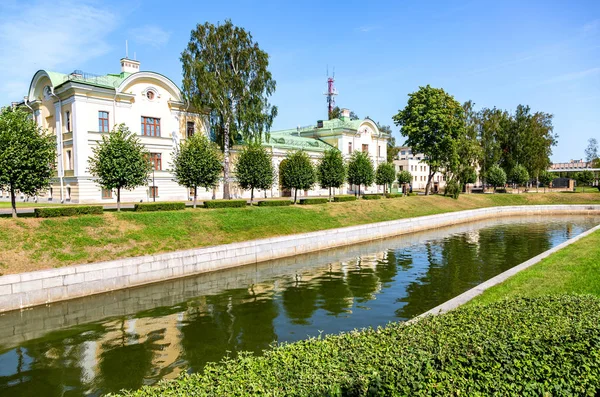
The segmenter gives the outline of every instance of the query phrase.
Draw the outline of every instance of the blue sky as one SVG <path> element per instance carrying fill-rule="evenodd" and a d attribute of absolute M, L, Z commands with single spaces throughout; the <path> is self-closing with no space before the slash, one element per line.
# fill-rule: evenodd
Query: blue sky
<path fill-rule="evenodd" d="M 273 130 L 307 125 L 326 117 L 326 70 L 334 68 L 338 93 L 337 104 L 386 124 L 392 124 L 391 117 L 406 104 L 407 94 L 426 84 L 443 88 L 462 102 L 471 98 L 478 107 L 496 107 L 512 110 L 521 103 L 555 115 L 554 123 L 559 142 L 551 159 L 557 162 L 582 157 L 588 138 L 600 138 L 600 1 L 343 1 L 179 1 L 173 2 L 142 0 L 98 1 L 30 1 L 25 8 L 16 0 L 1 0 L 0 10 L 0 104 L 23 98 L 35 70 L 46 69 L 67 73 L 77 69 L 97 74 L 119 71 L 119 60 L 125 53 L 125 40 L 129 40 L 129 55 L 139 58 L 143 69 L 163 73 L 179 84 L 181 80 L 180 54 L 188 42 L 191 29 L 198 23 L 222 21 L 227 18 L 251 31 L 256 41 L 271 57 L 271 70 L 277 82 L 277 91 L 271 101 L 280 108 Z M 395 135 L 399 138 L 398 128 L 393 127 Z"/>

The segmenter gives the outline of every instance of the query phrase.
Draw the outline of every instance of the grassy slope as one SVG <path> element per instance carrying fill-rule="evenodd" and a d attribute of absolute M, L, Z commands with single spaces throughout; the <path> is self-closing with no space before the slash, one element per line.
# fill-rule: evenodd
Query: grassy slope
<path fill-rule="evenodd" d="M 553 254 L 539 263 L 519 273 L 502 283 L 485 291 L 482 295 L 476 298 L 472 303 L 489 303 L 507 297 L 521 296 L 534 297 L 551 294 L 571 293 L 600 295 L 600 231 L 596 231 L 590 235 Z"/>
<path fill-rule="evenodd" d="M 600 196 L 596 194 L 570 194 L 548 193 L 544 194 L 499 195 L 462 195 L 458 201 L 440 196 L 421 196 L 371 201 L 362 201 L 309 206 L 246 208 L 242 209 L 188 210 L 177 212 L 147 213 L 124 212 L 120 213 L 106 213 L 100 216 L 46 219 L 26 218 L 16 220 L 0 217 L 0 273 L 8 274 L 80 263 L 91 262 L 227 243 L 252 239 L 341 227 L 474 208 L 507 205 L 600 203 Z"/>

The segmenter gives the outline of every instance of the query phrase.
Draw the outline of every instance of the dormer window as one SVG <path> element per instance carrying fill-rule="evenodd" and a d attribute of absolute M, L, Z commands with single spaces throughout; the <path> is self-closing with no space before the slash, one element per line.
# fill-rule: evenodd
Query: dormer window
<path fill-rule="evenodd" d="M 143 93 L 143 94 L 146 98 L 148 101 L 152 101 L 159 97 L 158 93 L 155 88 L 151 87 L 148 87 Z"/>
<path fill-rule="evenodd" d="M 149 100 L 153 100 L 154 98 L 154 92 L 152 91 L 147 91 L 146 96 L 148 99 Z"/>

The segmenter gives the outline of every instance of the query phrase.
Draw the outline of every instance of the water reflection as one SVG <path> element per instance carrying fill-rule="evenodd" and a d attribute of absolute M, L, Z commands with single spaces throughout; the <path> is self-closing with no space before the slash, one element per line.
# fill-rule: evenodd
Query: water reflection
<path fill-rule="evenodd" d="M 0 316 L 0 395 L 23 396 L 70 396 L 99 395 L 124 388 L 133 389 L 162 379 L 175 377 L 182 371 L 200 371 L 206 363 L 243 350 L 259 353 L 276 341 L 292 341 L 315 335 L 384 324 L 413 317 L 597 224 L 599 218 L 576 216 L 570 217 L 513 219 L 486 221 L 344 248 L 216 273 L 71 301 Z"/>

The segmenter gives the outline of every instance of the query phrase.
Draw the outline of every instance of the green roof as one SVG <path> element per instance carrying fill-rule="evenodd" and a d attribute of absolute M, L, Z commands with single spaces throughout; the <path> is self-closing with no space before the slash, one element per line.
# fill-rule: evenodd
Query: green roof
<path fill-rule="evenodd" d="M 271 133 L 268 142 L 264 142 L 267 144 L 278 148 L 296 150 L 319 151 L 323 151 L 332 147 L 332 146 L 320 140 L 312 138 L 298 136 L 293 133 L 297 134 L 296 130 L 285 130 Z"/>
<path fill-rule="evenodd" d="M 114 89 L 120 85 L 125 79 L 131 75 L 131 73 L 125 72 L 117 74 L 113 74 L 101 75 L 101 76 L 83 73 L 73 73 L 68 75 L 52 72 L 47 72 L 48 74 L 61 75 L 63 80 L 59 84 L 55 84 L 53 79 L 52 82 L 55 87 L 70 81 L 94 86 L 104 88 L 109 88 Z"/>

